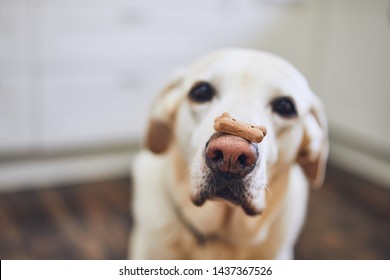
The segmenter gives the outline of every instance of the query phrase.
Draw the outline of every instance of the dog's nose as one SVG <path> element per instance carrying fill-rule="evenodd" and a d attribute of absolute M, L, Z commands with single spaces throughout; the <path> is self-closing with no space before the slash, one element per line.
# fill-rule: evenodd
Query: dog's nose
<path fill-rule="evenodd" d="M 219 173 L 228 178 L 241 178 L 253 171 L 259 155 L 257 145 L 247 140 L 237 136 L 223 133 L 215 133 L 210 139 L 206 145 L 205 156 L 207 166 L 214 172 Z"/>

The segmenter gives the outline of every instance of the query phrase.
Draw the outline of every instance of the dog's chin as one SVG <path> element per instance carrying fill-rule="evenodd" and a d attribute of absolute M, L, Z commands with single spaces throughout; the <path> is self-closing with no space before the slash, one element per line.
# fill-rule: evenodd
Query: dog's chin
<path fill-rule="evenodd" d="M 194 204 L 198 206 L 202 206 L 206 201 L 225 201 L 228 203 L 241 207 L 247 215 L 253 216 L 262 214 L 263 206 L 259 203 L 259 199 L 248 191 L 249 187 L 247 186 L 248 182 L 246 180 L 238 178 L 227 178 L 221 175 L 215 174 L 208 176 L 206 183 L 198 192 L 192 196 L 192 200 Z"/>

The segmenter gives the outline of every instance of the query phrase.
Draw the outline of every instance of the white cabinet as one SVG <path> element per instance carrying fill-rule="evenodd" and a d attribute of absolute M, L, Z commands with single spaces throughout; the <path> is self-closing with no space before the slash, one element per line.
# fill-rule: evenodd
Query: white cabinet
<path fill-rule="evenodd" d="M 31 41 L 29 34 L 29 21 L 27 13 L 27 9 L 24 1 L 17 0 L 0 2 L 0 153 L 4 152 L 30 149 L 35 142 L 35 136 L 31 131 L 31 127 L 34 121 L 32 112 L 35 102 L 31 98 L 31 89 L 34 83 L 34 78 L 30 72 L 31 68 L 30 65 L 34 59 L 28 47 Z"/>
<path fill-rule="evenodd" d="M 199 55 L 218 48 L 234 46 L 255 47 L 278 52 L 304 70 L 308 68 L 307 51 L 310 45 L 310 36 L 312 32 L 311 15 L 314 6 L 310 2 L 300 5 L 281 4 L 270 1 L 210 1 L 206 0 L 192 1 L 170 0 L 162 1 L 58 0 L 25 0 L 7 1 L 0 1 L 0 153 L 32 151 L 47 152 L 58 150 L 129 143 L 140 137 L 144 129 L 148 106 L 152 98 L 175 69 L 191 61 Z M 290 32 L 290 37 L 283 44 L 285 32 Z M 293 23 L 287 26 L 283 23 L 286 17 Z"/>
<path fill-rule="evenodd" d="M 25 78 L 20 77 L 18 78 L 2 78 L 0 81 L 0 147 L 1 147 L 0 151 L 13 151 L 21 149 L 25 150 L 30 148 L 32 143 L 30 128 L 31 117 L 29 94 L 29 80 Z"/>

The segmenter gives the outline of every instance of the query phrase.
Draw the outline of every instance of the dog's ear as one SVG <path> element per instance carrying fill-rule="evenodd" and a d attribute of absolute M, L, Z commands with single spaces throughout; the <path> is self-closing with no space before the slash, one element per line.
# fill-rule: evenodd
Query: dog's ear
<path fill-rule="evenodd" d="M 319 99 L 313 95 L 313 100 L 311 108 L 308 114 L 304 118 L 304 132 L 298 156 L 297 161 L 301 166 L 311 186 L 318 188 L 322 186 L 325 177 L 326 165 L 329 150 L 328 133 L 327 122 L 323 107 Z"/>
<path fill-rule="evenodd" d="M 169 147 L 172 140 L 174 131 L 173 131 L 175 115 L 178 107 L 181 95 L 180 88 L 182 77 L 181 73 L 176 73 L 170 81 L 159 94 L 154 101 L 151 107 L 149 121 L 145 139 L 145 145 L 148 149 L 157 154 L 164 153 Z"/>

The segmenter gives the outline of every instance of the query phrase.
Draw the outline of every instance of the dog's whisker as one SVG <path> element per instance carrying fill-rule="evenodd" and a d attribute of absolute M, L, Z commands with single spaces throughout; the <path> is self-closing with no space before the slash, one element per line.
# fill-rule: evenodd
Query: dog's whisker
<path fill-rule="evenodd" d="M 273 197 L 272 190 L 270 188 L 269 184 L 265 184 L 265 190 L 268 192 L 271 197 Z"/>

